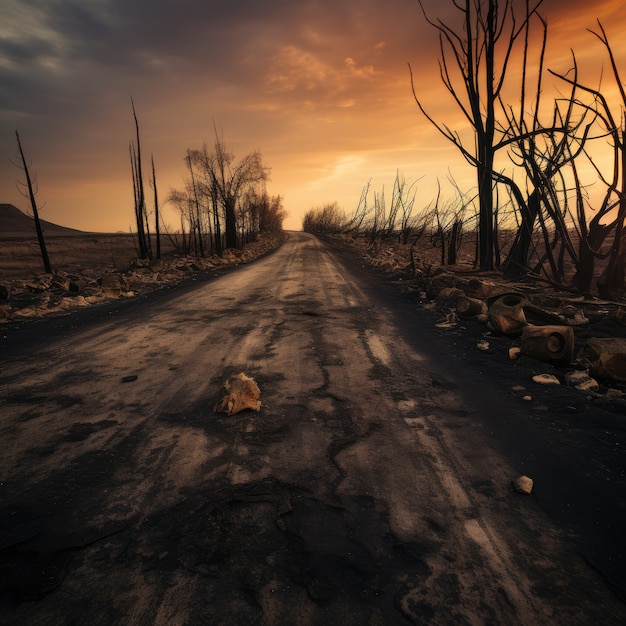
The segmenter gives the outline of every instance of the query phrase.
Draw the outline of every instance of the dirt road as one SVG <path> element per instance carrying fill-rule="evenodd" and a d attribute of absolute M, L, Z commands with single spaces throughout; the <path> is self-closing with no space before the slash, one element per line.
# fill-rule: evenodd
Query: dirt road
<path fill-rule="evenodd" d="M 493 410 L 479 395 L 465 395 L 444 375 L 445 365 L 407 339 L 388 308 L 364 291 L 364 279 L 347 270 L 324 245 L 309 235 L 296 233 L 275 254 L 206 283 L 169 291 L 100 315 L 34 327 L 0 354 L 0 429 L 3 451 L 0 457 L 0 624 L 299 624 L 624 624 L 626 609 L 532 498 L 512 493 L 509 482 L 520 473 L 500 452 L 484 426 L 484 412 Z M 212 410 L 223 380 L 242 371 L 254 377 L 262 390 L 262 410 L 228 417 Z"/>

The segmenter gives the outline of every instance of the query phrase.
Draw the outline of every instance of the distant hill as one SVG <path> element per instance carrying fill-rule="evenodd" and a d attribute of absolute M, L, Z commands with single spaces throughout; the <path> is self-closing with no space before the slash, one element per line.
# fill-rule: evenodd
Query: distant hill
<path fill-rule="evenodd" d="M 23 212 L 12 204 L 0 204 L 0 238 L 7 237 L 27 237 L 36 235 L 34 219 Z M 42 228 L 44 235 L 59 236 L 63 236 L 81 235 L 85 233 L 79 230 L 63 227 L 44 220 L 40 219 Z"/>

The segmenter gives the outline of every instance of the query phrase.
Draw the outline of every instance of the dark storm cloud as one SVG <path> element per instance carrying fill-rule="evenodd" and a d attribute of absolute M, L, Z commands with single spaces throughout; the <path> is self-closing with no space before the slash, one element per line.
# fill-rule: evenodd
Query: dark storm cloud
<path fill-rule="evenodd" d="M 214 121 L 238 151 L 257 147 L 270 157 L 278 193 L 296 193 L 306 184 L 341 185 L 348 171 L 360 183 L 371 177 L 372 162 L 394 170 L 421 148 L 429 152 L 423 163 L 432 163 L 434 130 L 421 119 L 411 93 L 407 63 L 411 63 L 420 96 L 452 126 L 462 123 L 440 83 L 436 32 L 427 25 L 416 0 L 17 0 L 0 0 L 0 184 L 5 202 L 16 173 L 7 164 L 14 151 L 14 129 L 19 130 L 42 175 L 42 188 L 57 187 L 49 203 L 78 213 L 85 194 L 92 201 L 90 184 L 102 184 L 107 190 L 98 201 L 128 188 L 127 155 L 128 141 L 133 135 L 130 96 L 136 102 L 146 143 L 155 152 L 164 178 L 167 169 L 173 185 L 178 185 L 180 163 L 186 149 L 212 137 Z M 595 14 L 608 20 L 612 28 L 620 22 L 617 0 L 593 4 L 593 10 L 580 0 L 545 0 L 542 10 L 552 27 L 550 37 L 569 59 L 569 48 L 581 32 L 584 41 L 599 46 L 584 30 L 595 25 Z M 459 14 L 451 0 L 424 0 L 424 5 L 433 19 L 458 20 Z"/>

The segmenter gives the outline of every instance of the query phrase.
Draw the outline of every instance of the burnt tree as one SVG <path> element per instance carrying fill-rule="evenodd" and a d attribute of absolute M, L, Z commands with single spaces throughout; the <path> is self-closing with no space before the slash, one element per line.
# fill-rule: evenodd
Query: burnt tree
<path fill-rule="evenodd" d="M 21 166 L 24 172 L 26 183 L 25 182 L 26 192 L 23 194 L 29 198 L 34 219 L 36 232 L 44 267 L 46 273 L 51 273 L 52 269 L 47 250 L 44 235 L 39 216 L 39 212 L 35 198 L 36 192 L 30 174 L 29 169 L 22 147 L 19 135 L 17 131 L 15 131 L 21 162 Z"/>

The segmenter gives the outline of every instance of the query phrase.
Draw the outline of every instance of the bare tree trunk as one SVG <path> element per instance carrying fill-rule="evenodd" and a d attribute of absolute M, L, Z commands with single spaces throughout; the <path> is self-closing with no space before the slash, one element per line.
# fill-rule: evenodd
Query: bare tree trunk
<path fill-rule="evenodd" d="M 457 253 L 458 247 L 460 243 L 460 239 L 462 231 L 462 223 L 460 220 L 456 219 L 453 224 L 450 234 L 448 245 L 448 259 L 447 261 L 448 265 L 455 265 L 457 261 Z"/>
<path fill-rule="evenodd" d="M 145 259 L 149 258 L 149 250 L 146 238 L 144 217 L 146 212 L 145 203 L 145 197 L 142 170 L 139 125 L 133 101 L 131 97 L 131 102 L 136 132 L 136 149 L 134 149 L 131 142 L 131 167 L 133 174 L 133 182 L 135 194 L 135 213 L 137 232 L 138 245 L 141 258 Z"/>
<path fill-rule="evenodd" d="M 538 192 L 536 189 L 528 196 L 527 202 L 522 203 L 519 207 L 521 218 L 521 223 L 518 230 L 513 244 L 505 261 L 503 271 L 505 278 L 510 280 L 520 277 L 528 272 L 528 257 L 532 241 L 534 227 L 540 208 Z"/>
<path fill-rule="evenodd" d="M 156 258 L 159 259 L 161 258 L 161 246 L 160 233 L 159 210 L 156 178 L 154 160 L 152 156 L 152 176 L 154 192 L 155 221 L 156 249 Z"/>
<path fill-rule="evenodd" d="M 35 198 L 35 194 L 27 163 L 23 152 L 18 132 L 15 131 L 17 141 L 23 168 L 25 174 L 28 193 L 34 218 L 37 236 L 44 267 L 46 273 L 51 273 L 52 270 L 39 217 L 38 209 Z"/>
<path fill-rule="evenodd" d="M 225 224 L 226 248 L 237 248 L 238 237 L 237 236 L 237 222 L 235 208 L 235 199 L 228 197 L 225 202 Z"/>

